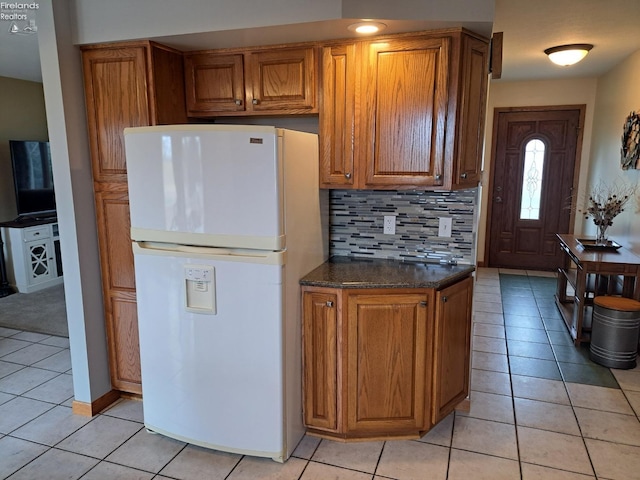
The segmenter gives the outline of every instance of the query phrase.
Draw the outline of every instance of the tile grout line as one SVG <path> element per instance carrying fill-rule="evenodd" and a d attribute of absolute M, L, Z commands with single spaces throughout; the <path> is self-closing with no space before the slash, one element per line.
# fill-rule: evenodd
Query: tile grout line
<path fill-rule="evenodd" d="M 503 323 L 503 327 L 505 338 L 504 340 L 508 372 L 509 376 L 509 385 L 511 393 L 511 401 L 514 425 L 514 430 L 518 460 L 518 467 L 521 479 L 523 478 L 522 463 L 520 440 L 518 432 L 518 421 L 516 413 L 515 396 L 513 385 L 511 362 L 509 354 L 509 345 L 507 335 L 507 328 L 504 310 L 504 305 L 502 297 L 502 283 L 500 280 L 500 274 L 498 274 L 500 297 L 500 304 L 502 308 Z"/>

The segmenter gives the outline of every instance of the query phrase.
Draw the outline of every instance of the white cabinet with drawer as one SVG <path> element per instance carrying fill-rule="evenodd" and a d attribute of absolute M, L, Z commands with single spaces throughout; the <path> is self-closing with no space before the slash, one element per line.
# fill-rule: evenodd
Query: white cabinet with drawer
<path fill-rule="evenodd" d="M 60 256 L 58 229 L 57 222 L 30 226 L 4 226 L 3 231 L 3 237 L 5 244 L 5 256 L 9 283 L 20 293 L 29 293 L 62 283 L 62 267 Z"/>

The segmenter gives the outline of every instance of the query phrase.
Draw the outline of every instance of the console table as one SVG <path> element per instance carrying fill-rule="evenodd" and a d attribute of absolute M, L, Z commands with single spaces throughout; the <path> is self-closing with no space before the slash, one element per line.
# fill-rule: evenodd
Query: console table
<path fill-rule="evenodd" d="M 557 234 L 564 257 L 563 266 L 558 269 L 556 303 L 576 346 L 590 340 L 590 320 L 592 312 L 593 298 L 598 295 L 611 294 L 619 294 L 623 296 L 640 300 L 640 257 L 623 247 L 616 250 L 606 249 L 586 249 L 578 242 L 579 236 L 564 234 Z M 567 290 L 569 284 L 574 291 L 568 295 Z"/>
<path fill-rule="evenodd" d="M 6 267 L 9 284 L 20 293 L 29 293 L 62 283 L 62 267 L 57 219 L 53 218 L 47 219 L 25 219 L 0 223 L 3 233 L 6 256 Z"/>

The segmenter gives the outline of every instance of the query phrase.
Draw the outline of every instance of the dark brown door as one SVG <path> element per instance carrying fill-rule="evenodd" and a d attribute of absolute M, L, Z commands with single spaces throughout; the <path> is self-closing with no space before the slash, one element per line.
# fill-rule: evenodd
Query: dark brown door
<path fill-rule="evenodd" d="M 490 227 L 488 239 L 489 266 L 496 267 L 554 270 L 560 266 L 562 261 L 556 233 L 570 233 L 571 204 L 578 147 L 582 137 L 580 128 L 584 110 L 582 107 L 541 107 L 521 109 L 496 109 L 494 116 L 494 136 L 492 177 L 488 223 Z"/>

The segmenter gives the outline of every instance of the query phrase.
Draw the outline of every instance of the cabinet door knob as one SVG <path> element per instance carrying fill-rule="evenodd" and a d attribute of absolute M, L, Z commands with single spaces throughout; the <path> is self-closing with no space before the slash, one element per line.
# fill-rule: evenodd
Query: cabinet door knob
<path fill-rule="evenodd" d="M 352 174 L 350 173 L 345 173 L 344 175 L 346 179 L 350 179 Z"/>
<path fill-rule="evenodd" d="M 236 105 L 241 106 L 242 104 L 242 100 L 238 99 L 236 99 L 235 102 Z"/>
<path fill-rule="evenodd" d="M 259 103 L 259 99 L 254 98 L 252 101 L 253 106 L 254 105 L 258 105 Z"/>
<path fill-rule="evenodd" d="M 442 297 L 442 302 L 445 303 L 447 302 L 447 297 L 445 296 Z"/>
<path fill-rule="evenodd" d="M 440 181 L 442 179 L 442 175 L 440 174 L 436 174 L 434 178 L 435 178 L 436 181 Z"/>
<path fill-rule="evenodd" d="M 467 173 L 465 172 L 460 175 L 460 176 L 462 179 L 466 179 L 467 177 Z"/>
<path fill-rule="evenodd" d="M 495 198 L 495 202 L 498 203 L 502 203 L 502 198 L 498 196 L 498 197 Z"/>
<path fill-rule="evenodd" d="M 326 306 L 330 308 L 333 307 L 333 302 L 331 301 L 327 301 L 326 304 Z"/>
<path fill-rule="evenodd" d="M 420 306 L 425 307 L 427 306 L 427 301 L 421 301 L 420 304 Z"/>

